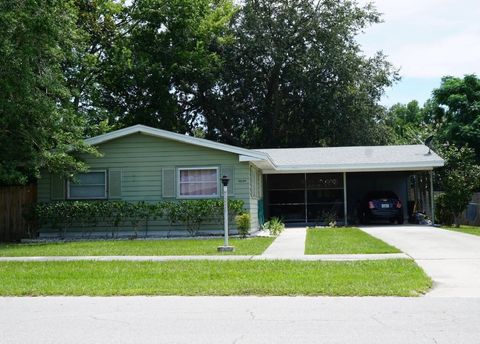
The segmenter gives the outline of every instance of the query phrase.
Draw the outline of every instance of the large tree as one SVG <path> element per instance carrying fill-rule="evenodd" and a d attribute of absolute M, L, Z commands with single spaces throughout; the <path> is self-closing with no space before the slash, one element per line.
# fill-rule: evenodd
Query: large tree
<path fill-rule="evenodd" d="M 440 86 L 432 92 L 432 98 L 427 101 L 423 107 L 419 107 L 415 100 L 406 105 L 398 104 L 390 108 L 385 119 L 385 124 L 390 127 L 396 138 L 397 143 L 418 143 L 424 140 L 429 135 L 434 135 L 434 149 L 445 159 L 445 166 L 436 171 L 436 188 L 444 192 L 437 199 L 439 220 L 446 224 L 454 223 L 458 226 L 459 215 L 465 210 L 473 194 L 480 186 L 480 170 L 479 161 L 480 139 L 480 80 L 474 75 L 468 75 L 463 78 L 444 77 Z"/>
<path fill-rule="evenodd" d="M 125 18 L 128 23 L 124 40 L 120 40 L 115 43 L 109 57 L 109 62 L 106 68 L 104 103 L 110 112 L 110 117 L 120 126 L 143 124 L 180 132 L 190 131 L 195 127 L 199 109 L 195 95 L 201 84 L 211 88 L 217 79 L 221 64 L 220 51 L 228 39 L 228 23 L 235 10 L 231 0 L 138 0 L 133 2 Z"/>
<path fill-rule="evenodd" d="M 222 78 L 214 88 L 199 89 L 196 96 L 202 105 L 204 124 L 207 129 L 207 137 L 231 143 L 253 147 L 264 147 L 373 144 L 386 141 L 377 119 L 382 115 L 382 108 L 377 104 L 385 88 L 396 79 L 396 73 L 381 53 L 369 58 L 363 55 L 355 37 L 366 27 L 380 21 L 379 15 L 371 5 L 359 6 L 355 1 L 309 0 L 246 0 L 230 25 L 235 38 L 233 44 L 226 46 L 222 55 L 225 59 Z"/>
<path fill-rule="evenodd" d="M 480 79 L 474 75 L 467 75 L 462 78 L 448 76 L 443 78 L 440 86 L 432 91 L 432 97 L 421 107 L 416 100 L 405 105 L 397 104 L 391 107 L 384 118 L 384 124 L 392 129 L 397 143 L 417 143 L 430 135 L 435 135 L 437 142 L 453 144 L 458 147 L 463 147 L 467 145 L 475 151 L 477 162 L 480 162 Z"/>
<path fill-rule="evenodd" d="M 86 123 L 85 137 L 99 134 L 111 129 L 108 123 L 109 114 L 104 105 L 103 97 L 107 76 L 105 72 L 109 67 L 109 57 L 117 46 L 124 40 L 129 24 L 125 17 L 128 9 L 124 4 L 124 0 L 73 0 L 75 12 L 75 20 L 72 24 L 75 35 L 71 37 L 72 41 L 72 49 L 66 51 L 66 58 L 63 64 L 63 70 L 71 96 L 72 108 Z"/>
<path fill-rule="evenodd" d="M 459 147 L 467 145 L 475 150 L 477 161 L 480 161 L 480 79 L 474 75 L 467 75 L 462 78 L 448 76 L 443 78 L 440 87 L 433 91 L 432 101 L 432 105 L 426 116 L 426 121 L 436 127 L 439 139 L 443 141 L 452 143 Z"/>
<path fill-rule="evenodd" d="M 440 218 L 439 220 L 449 225 L 453 222 L 458 228 L 460 214 L 465 211 L 472 198 L 473 194 L 480 186 L 480 166 L 477 164 L 474 151 L 467 146 L 457 147 L 454 145 L 438 145 L 438 151 L 445 160 L 445 166 L 439 169 L 436 174 L 436 183 L 443 192 L 438 198 Z"/>
<path fill-rule="evenodd" d="M 66 174 L 86 167 L 71 153 L 75 151 L 94 152 L 91 148 L 85 146 L 81 140 L 84 128 L 82 120 L 77 117 L 71 106 L 71 97 L 61 66 L 66 60 L 66 52 L 72 49 L 72 40 L 76 33 L 75 29 L 76 9 L 71 1 L 57 0 L 45 1 L 23 0 L 13 0 L 0 3 L 0 97 L 0 184 L 20 184 L 28 182 L 38 176 L 39 169 L 44 168 L 53 172 Z"/>
<path fill-rule="evenodd" d="M 435 133 L 435 127 L 426 119 L 434 107 L 431 101 L 427 101 L 424 107 L 419 105 L 418 101 L 414 100 L 406 104 L 397 103 L 388 109 L 386 114 L 382 120 L 382 123 L 392 131 L 392 142 L 398 144 L 418 144 L 423 142 L 426 138 Z"/>

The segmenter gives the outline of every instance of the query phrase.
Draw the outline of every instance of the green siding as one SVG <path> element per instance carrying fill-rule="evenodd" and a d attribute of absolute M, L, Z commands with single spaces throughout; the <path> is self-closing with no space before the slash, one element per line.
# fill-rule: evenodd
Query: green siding
<path fill-rule="evenodd" d="M 249 202 L 250 204 L 249 209 L 251 216 L 251 226 L 252 230 L 257 230 L 262 224 L 258 220 L 258 201 L 263 198 L 263 186 L 261 182 L 262 177 L 262 173 L 260 169 L 256 168 L 252 163 L 249 169 L 249 179 L 250 183 L 249 188 Z"/>
<path fill-rule="evenodd" d="M 111 169 L 109 170 L 108 181 L 108 198 L 111 199 L 121 199 L 122 193 L 122 170 L 120 169 Z"/>
<path fill-rule="evenodd" d="M 171 198 L 175 197 L 176 184 L 175 173 L 175 169 L 171 168 L 165 168 L 164 167 L 162 176 L 163 180 L 162 189 L 162 194 L 164 198 Z"/>
<path fill-rule="evenodd" d="M 195 167 L 212 166 L 219 167 L 219 172 L 226 171 L 233 174 L 232 187 L 234 194 L 231 198 L 244 200 L 246 210 L 251 212 L 252 220 L 252 230 L 256 230 L 258 226 L 257 214 L 256 210 L 258 201 L 250 196 L 250 164 L 246 162 L 240 162 L 237 154 L 207 148 L 141 134 L 134 134 L 107 142 L 97 146 L 103 157 L 82 156 L 92 170 L 101 168 L 111 170 L 121 171 L 121 187 L 115 185 L 115 196 L 126 201 L 138 201 L 143 200 L 148 201 L 173 200 L 176 196 L 174 191 L 173 198 L 164 198 L 163 193 L 170 190 L 164 190 L 163 180 L 164 172 L 173 169 L 176 179 L 176 168 L 183 167 Z M 39 181 L 38 194 L 38 201 L 51 201 L 51 194 L 50 179 L 45 173 Z M 149 226 L 149 231 L 168 230 L 173 229 L 164 221 L 153 221 Z M 217 223 L 213 225 L 207 225 L 209 230 L 222 230 L 222 225 Z"/>
<path fill-rule="evenodd" d="M 50 182 L 51 189 L 50 190 L 50 198 L 53 200 L 64 200 L 65 198 L 65 181 L 63 178 L 56 175 L 51 175 Z"/>
<path fill-rule="evenodd" d="M 37 200 L 40 202 L 47 202 L 51 200 L 50 197 L 51 186 L 50 185 L 50 175 L 43 171 L 41 173 L 41 177 L 38 179 L 37 184 Z"/>
<path fill-rule="evenodd" d="M 222 165 L 220 173 L 220 177 L 226 176 L 226 177 L 230 179 L 230 180 L 227 187 L 227 192 L 229 196 L 233 196 L 235 194 L 234 189 L 235 191 L 235 183 L 234 166 L 230 165 Z M 221 187 L 221 195 L 223 195 L 223 184 Z"/>

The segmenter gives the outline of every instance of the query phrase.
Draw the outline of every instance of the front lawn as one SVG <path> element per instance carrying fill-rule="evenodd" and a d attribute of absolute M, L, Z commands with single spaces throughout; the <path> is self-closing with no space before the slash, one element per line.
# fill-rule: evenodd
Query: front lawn
<path fill-rule="evenodd" d="M 137 256 L 193 255 L 214 255 L 218 254 L 217 247 L 223 244 L 223 239 L 214 238 L 216 239 L 183 239 L 161 240 L 119 240 L 64 242 L 52 243 L 18 244 L 0 244 L 0 256 L 94 256 L 109 256 L 113 255 L 124 256 L 128 255 Z M 257 237 L 244 239 L 232 238 L 228 242 L 235 247 L 235 251 L 229 254 L 242 255 L 260 255 L 271 244 L 274 238 L 264 237 Z"/>
<path fill-rule="evenodd" d="M 465 233 L 480 236 L 480 227 L 474 226 L 461 225 L 460 227 L 453 227 L 447 226 L 441 228 L 445 229 Z"/>
<path fill-rule="evenodd" d="M 305 254 L 368 254 L 397 253 L 401 252 L 397 248 L 393 247 L 378 239 L 373 237 L 357 228 L 308 228 L 305 249 Z"/>
<path fill-rule="evenodd" d="M 351 296 L 415 296 L 425 293 L 431 286 L 431 280 L 411 259 L 346 262 L 276 261 L 180 261 L 158 262 L 127 262 L 123 261 L 107 262 L 78 261 L 74 262 L 0 262 L 0 296 L 80 295 L 101 296 L 124 295 L 311 295 Z"/>

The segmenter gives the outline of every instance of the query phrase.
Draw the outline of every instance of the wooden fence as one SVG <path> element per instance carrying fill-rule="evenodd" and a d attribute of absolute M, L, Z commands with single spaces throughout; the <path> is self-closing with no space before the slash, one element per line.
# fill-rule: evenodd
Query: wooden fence
<path fill-rule="evenodd" d="M 480 226 L 480 193 L 475 193 L 472 198 L 472 199 L 467 208 L 462 214 L 460 218 L 460 224 Z"/>
<path fill-rule="evenodd" d="M 23 238 L 30 238 L 36 236 L 36 228 L 35 224 L 24 216 L 32 204 L 36 201 L 37 193 L 37 189 L 36 185 L 30 185 L 28 186 L 18 186 L 0 187 L 0 242 L 11 241 L 17 241 Z"/>

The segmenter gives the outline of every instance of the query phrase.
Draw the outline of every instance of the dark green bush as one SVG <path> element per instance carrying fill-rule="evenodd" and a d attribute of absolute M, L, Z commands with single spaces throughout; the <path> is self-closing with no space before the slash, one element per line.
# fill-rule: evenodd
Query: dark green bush
<path fill-rule="evenodd" d="M 441 194 L 435 197 L 435 218 L 438 223 L 449 226 L 453 225 L 455 221 L 455 218 L 454 214 L 446 204 L 445 199 L 445 194 Z"/>
<path fill-rule="evenodd" d="M 198 232 L 202 224 L 209 221 L 221 222 L 223 219 L 223 212 L 224 204 L 222 200 L 200 200 L 185 200 L 174 202 L 165 202 L 165 216 L 172 225 L 178 223 L 183 224 L 190 235 L 196 235 Z M 240 200 L 229 200 L 228 204 L 230 223 L 236 215 L 242 211 L 244 202 Z"/>
<path fill-rule="evenodd" d="M 239 234 L 242 238 L 246 238 L 250 231 L 250 225 L 251 217 L 249 213 L 242 213 L 244 214 L 236 215 L 235 220 L 237 225 L 237 229 Z"/>
<path fill-rule="evenodd" d="M 139 225 L 145 224 L 145 235 L 148 235 L 148 224 L 150 220 L 164 218 L 172 224 L 182 224 L 191 235 L 196 235 L 203 223 L 210 221 L 223 221 L 223 200 L 183 200 L 177 202 L 169 201 L 150 203 L 143 201 L 138 202 L 114 201 L 61 201 L 36 204 L 35 215 L 40 225 L 48 225 L 58 230 L 61 237 L 73 226 L 80 226 L 90 233 L 98 223 L 104 223 L 111 227 L 112 238 L 116 236 L 120 225 L 131 224 L 135 236 L 138 236 Z M 229 207 L 230 221 L 243 210 L 244 201 L 239 200 L 229 200 Z"/>

